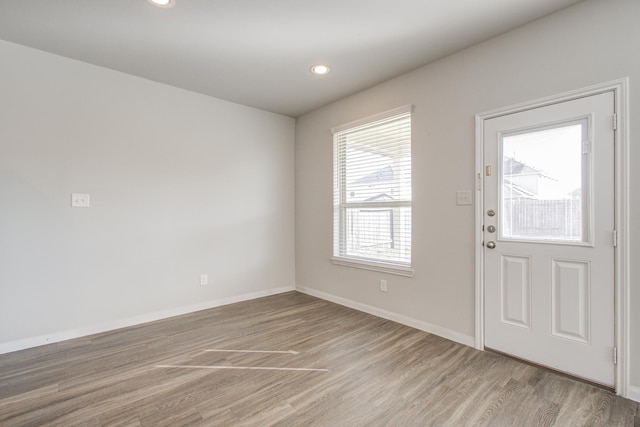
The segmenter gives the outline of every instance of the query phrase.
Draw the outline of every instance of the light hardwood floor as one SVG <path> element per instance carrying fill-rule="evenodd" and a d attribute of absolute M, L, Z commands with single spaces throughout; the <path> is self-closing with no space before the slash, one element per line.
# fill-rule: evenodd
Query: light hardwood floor
<path fill-rule="evenodd" d="M 299 293 L 293 292 L 221 307 L 138 326 L 0 356 L 0 426 L 8 426 L 316 426 L 633 426 L 637 426 L 638 404 L 592 386 L 502 356 L 460 345 L 433 335 Z M 259 353 L 205 350 L 237 350 L 288 351 L 292 353 Z"/>

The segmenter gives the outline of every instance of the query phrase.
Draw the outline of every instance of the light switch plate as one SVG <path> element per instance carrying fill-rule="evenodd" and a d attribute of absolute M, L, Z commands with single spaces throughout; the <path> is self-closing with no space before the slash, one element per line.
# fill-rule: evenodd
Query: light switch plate
<path fill-rule="evenodd" d="M 456 192 L 456 204 L 459 205 L 472 205 L 472 191 L 460 190 Z"/>
<path fill-rule="evenodd" d="M 71 206 L 74 207 L 90 207 L 90 194 L 72 193 L 71 198 Z"/>

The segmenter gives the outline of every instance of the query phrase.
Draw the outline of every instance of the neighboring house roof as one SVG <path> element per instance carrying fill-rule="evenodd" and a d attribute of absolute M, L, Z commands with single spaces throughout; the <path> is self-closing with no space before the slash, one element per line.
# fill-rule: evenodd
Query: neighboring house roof
<path fill-rule="evenodd" d="M 540 170 L 530 166 L 526 164 L 511 157 L 505 157 L 503 163 L 503 170 L 505 175 L 516 175 L 535 174 L 539 175 L 543 177 L 550 178 L 550 177 Z"/>
<path fill-rule="evenodd" d="M 392 166 L 388 166 L 373 172 L 351 183 L 354 184 L 373 184 L 381 182 L 389 181 L 393 181 L 394 174 Z"/>

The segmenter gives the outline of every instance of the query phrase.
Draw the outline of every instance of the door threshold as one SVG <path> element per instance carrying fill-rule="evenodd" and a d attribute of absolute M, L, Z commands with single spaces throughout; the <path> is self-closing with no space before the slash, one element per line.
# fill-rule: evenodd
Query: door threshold
<path fill-rule="evenodd" d="M 485 346 L 485 350 L 491 353 L 509 358 L 530 366 L 541 369 L 548 372 L 553 373 L 566 378 L 589 385 L 593 386 L 606 391 L 616 394 L 616 391 L 614 387 L 607 386 L 590 380 L 555 369 L 529 361 L 491 348 Z"/>

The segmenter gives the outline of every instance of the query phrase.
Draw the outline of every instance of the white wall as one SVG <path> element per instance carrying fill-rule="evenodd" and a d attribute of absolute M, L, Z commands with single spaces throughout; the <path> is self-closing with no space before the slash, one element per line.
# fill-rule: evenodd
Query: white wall
<path fill-rule="evenodd" d="M 15 349 L 289 289 L 294 287 L 294 119 L 211 98 L 17 45 L 0 41 L 0 353 Z M 70 208 L 71 192 L 90 193 L 91 208 Z M 208 273 L 210 286 L 200 286 L 199 279 L 201 274 Z"/>
<path fill-rule="evenodd" d="M 474 343 L 474 209 L 470 206 L 456 206 L 455 190 L 472 190 L 474 186 L 474 114 L 629 76 L 631 89 L 631 165 L 640 164 L 640 154 L 634 136 L 640 134 L 640 123 L 633 114 L 640 106 L 640 56 L 636 53 L 640 38 L 640 2 L 636 0 L 597 0 L 585 2 L 436 62 L 410 73 L 299 118 L 296 129 L 296 282 L 301 290 L 370 309 L 421 326 L 462 342 Z M 414 104 L 413 129 L 414 200 L 413 217 L 413 260 L 416 272 L 413 278 L 392 276 L 330 264 L 332 207 L 332 152 L 331 127 L 407 104 Z M 640 307 L 640 265 L 639 260 L 640 230 L 637 220 L 640 209 L 640 169 L 632 166 L 631 175 L 631 307 Z M 640 312 L 632 309 L 631 385 L 636 399 L 640 398 Z M 388 293 L 379 293 L 378 284 L 381 278 L 388 279 Z"/>

